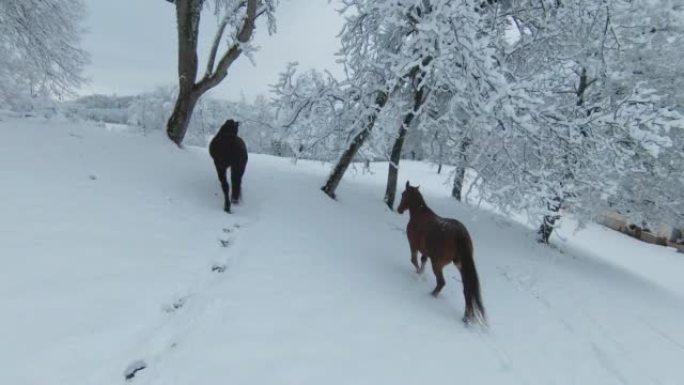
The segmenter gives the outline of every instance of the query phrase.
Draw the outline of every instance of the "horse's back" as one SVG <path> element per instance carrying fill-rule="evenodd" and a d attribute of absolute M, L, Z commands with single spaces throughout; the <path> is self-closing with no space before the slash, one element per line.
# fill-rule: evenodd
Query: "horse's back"
<path fill-rule="evenodd" d="M 218 134 L 212 139 L 209 146 L 209 152 L 215 163 L 220 164 L 226 167 L 235 166 L 244 167 L 247 162 L 247 151 L 245 142 L 240 137 L 233 135 L 222 135 Z"/>
<path fill-rule="evenodd" d="M 435 256 L 445 254 L 442 258 L 448 258 L 450 261 L 456 249 L 459 249 L 461 244 L 470 243 L 470 236 L 464 224 L 457 220 L 452 218 L 436 217 L 427 227 L 424 235 L 425 247 L 429 253 Z"/>
<path fill-rule="evenodd" d="M 456 219 L 450 218 L 445 218 L 444 220 L 448 222 L 449 226 L 448 227 L 450 232 L 457 235 L 459 237 L 469 237 L 469 233 L 466 227 L 463 223 Z"/>
<path fill-rule="evenodd" d="M 429 233 L 435 234 L 437 236 L 441 238 L 454 238 L 455 235 L 458 239 L 469 234 L 464 224 L 456 219 L 440 217 L 436 216 L 435 219 L 428 228 Z"/>

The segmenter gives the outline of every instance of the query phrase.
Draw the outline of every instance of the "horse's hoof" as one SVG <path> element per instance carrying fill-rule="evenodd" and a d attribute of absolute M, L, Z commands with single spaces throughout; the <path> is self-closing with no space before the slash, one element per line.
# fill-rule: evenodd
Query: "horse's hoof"
<path fill-rule="evenodd" d="M 433 292 L 435 291 L 431 292 L 431 296 L 434 296 L 432 297 L 437 298 L 439 294 L 438 292 Z"/>
<path fill-rule="evenodd" d="M 224 208 L 224 211 L 229 214 L 230 214 L 232 213 L 230 208 Z"/>

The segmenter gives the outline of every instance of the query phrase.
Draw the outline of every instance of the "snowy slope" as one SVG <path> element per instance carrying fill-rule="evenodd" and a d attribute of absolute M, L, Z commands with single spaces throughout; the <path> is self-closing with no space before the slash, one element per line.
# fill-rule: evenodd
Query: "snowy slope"
<path fill-rule="evenodd" d="M 657 271 L 641 275 L 604 256 L 605 249 L 562 248 L 563 252 L 536 244 L 528 228 L 489 213 L 454 203 L 428 165 L 407 162 L 399 178 L 421 184 L 429 204 L 439 213 L 461 219 L 472 232 L 490 329 L 466 328 L 459 321 L 463 308 L 459 275 L 453 267 L 447 270 L 447 285 L 438 300 L 427 295 L 435 283 L 429 271 L 422 278 L 413 274 L 403 230 L 408 218 L 389 211 L 381 203 L 384 165 L 378 165 L 376 174 L 352 173 L 339 189 L 339 202 L 328 200 L 318 189 L 329 168 L 317 163 L 251 155 L 245 182 L 245 201 L 232 216 L 223 213 L 212 165 L 203 149 L 177 150 L 159 134 L 143 137 L 80 123 L 6 120 L 0 123 L 0 214 L 0 309 L 0 384 L 121 384 L 127 369 L 145 366 L 129 382 L 139 384 L 412 384 L 425 382 L 495 384 L 679 384 L 684 382 L 684 302 L 684 297 L 659 281 Z M 665 254 L 657 257 L 662 266 L 680 269 L 681 262 Z M 635 240 L 621 237 L 613 242 L 628 250 Z"/>

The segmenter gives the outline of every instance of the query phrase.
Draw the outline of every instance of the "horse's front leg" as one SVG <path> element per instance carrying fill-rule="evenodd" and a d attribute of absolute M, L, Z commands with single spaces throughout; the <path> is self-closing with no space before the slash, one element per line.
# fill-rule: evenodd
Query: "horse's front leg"
<path fill-rule="evenodd" d="M 411 247 L 411 262 L 414 266 L 416 270 L 416 273 L 420 274 L 421 272 L 421 268 L 418 263 L 417 256 L 417 249 Z"/>
<path fill-rule="evenodd" d="M 410 248 L 411 256 L 411 264 L 416 268 L 416 273 L 421 274 L 421 266 L 419 266 L 417 256 L 419 250 L 420 242 L 419 238 L 416 233 L 414 227 L 409 221 L 406 232 Z"/>

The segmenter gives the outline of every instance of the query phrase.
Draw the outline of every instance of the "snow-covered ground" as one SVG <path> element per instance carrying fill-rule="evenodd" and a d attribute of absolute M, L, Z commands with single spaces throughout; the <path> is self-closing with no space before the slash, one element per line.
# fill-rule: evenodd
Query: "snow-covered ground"
<path fill-rule="evenodd" d="M 386 164 L 373 165 L 374 173 L 351 172 L 338 190 L 339 201 L 332 201 L 319 191 L 329 166 L 251 154 L 244 184 L 245 202 L 230 216 L 221 210 L 220 190 L 210 160 L 203 149 L 178 150 L 159 133 L 145 136 L 69 121 L 18 120 L 10 117 L 0 123 L 0 367 L 0 384 L 122 384 L 128 372 L 132 384 L 408 384 L 426 383 L 501 384 L 684 384 L 684 321 L 683 255 L 593 226 L 578 233 L 566 227 L 552 248 L 538 245 L 528 227 L 485 211 L 455 203 L 432 166 L 404 161 L 399 178 L 422 186 L 427 201 L 438 213 L 463 220 L 472 234 L 490 328 L 466 327 L 459 321 L 464 308 L 457 269 L 447 269 L 447 285 L 438 300 L 427 295 L 435 283 L 430 272 L 419 278 L 413 272 L 403 229 L 409 217 L 388 211 L 381 202 Z"/>

